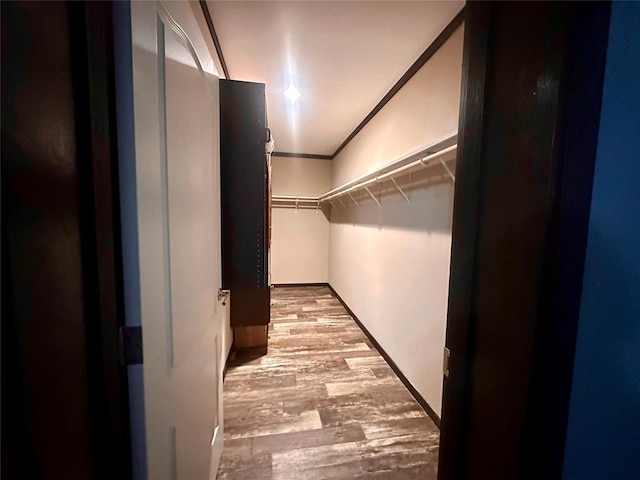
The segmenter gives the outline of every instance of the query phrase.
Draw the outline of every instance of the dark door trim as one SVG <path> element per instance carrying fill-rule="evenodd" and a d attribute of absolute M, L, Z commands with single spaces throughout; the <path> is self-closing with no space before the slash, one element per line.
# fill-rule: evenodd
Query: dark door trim
<path fill-rule="evenodd" d="M 486 2 L 467 6 L 465 12 L 461 95 L 456 166 L 456 179 L 452 235 L 452 244 L 447 321 L 446 346 L 450 349 L 449 376 L 444 382 L 440 440 L 439 479 L 458 479 L 457 460 L 466 456 L 465 428 L 467 423 L 469 390 L 468 386 L 469 350 L 469 337 L 472 324 L 474 293 L 473 283 L 475 275 L 480 171 L 482 148 L 482 132 L 484 109 L 485 80 L 487 64 L 490 7 Z"/>
<path fill-rule="evenodd" d="M 129 418 L 126 371 L 120 364 L 118 334 L 123 318 L 120 230 L 115 109 L 112 4 L 107 2 L 2 2 L 2 70 L 2 88 L 7 97 L 2 105 L 2 379 L 2 478 L 63 478 L 127 479 L 131 477 Z"/>
<path fill-rule="evenodd" d="M 72 54 L 74 58 L 74 87 L 77 105 L 77 123 L 81 205 L 80 214 L 84 272 L 88 356 L 94 464 L 97 478 L 129 478 L 131 474 L 131 450 L 127 369 L 122 364 L 120 337 L 120 327 L 124 326 L 124 303 L 118 170 L 118 146 L 116 109 L 113 5 L 108 2 L 81 2 L 71 5 L 72 23 Z"/>
<path fill-rule="evenodd" d="M 561 479 L 562 466 L 582 284 L 609 23 L 610 3 L 529 3 L 523 4 L 471 2 L 466 8 L 462 92 L 454 211 L 448 320 L 446 346 L 451 350 L 450 375 L 444 382 L 439 469 L 439 479 L 485 478 L 530 478 Z"/>

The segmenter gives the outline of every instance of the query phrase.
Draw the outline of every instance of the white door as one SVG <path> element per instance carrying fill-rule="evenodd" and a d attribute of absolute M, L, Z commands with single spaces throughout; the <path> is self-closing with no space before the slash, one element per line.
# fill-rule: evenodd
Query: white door
<path fill-rule="evenodd" d="M 139 278 L 144 361 L 143 366 L 147 471 L 149 480 L 179 479 L 192 480 L 215 478 L 222 449 L 222 384 L 220 358 L 222 327 L 222 307 L 216 298 L 220 283 L 219 107 L 217 74 L 189 2 L 135 2 L 131 4 L 133 64 Z"/>

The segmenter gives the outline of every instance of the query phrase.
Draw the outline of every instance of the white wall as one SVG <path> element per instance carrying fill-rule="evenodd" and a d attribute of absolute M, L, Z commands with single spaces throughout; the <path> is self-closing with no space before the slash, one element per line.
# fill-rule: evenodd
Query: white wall
<path fill-rule="evenodd" d="M 333 186 L 339 185 L 438 139 L 453 131 L 457 130 L 462 56 L 462 27 L 460 27 L 417 73 L 342 151 L 333 161 Z"/>
<path fill-rule="evenodd" d="M 271 272 L 271 283 L 316 283 L 328 281 L 329 236 L 329 223 L 323 211 L 273 207 L 272 213 Z M 318 196 L 329 190 L 331 182 L 332 162 L 327 160 L 279 157 L 272 157 L 272 195 Z"/>
<path fill-rule="evenodd" d="M 445 338 L 454 186 L 442 167 L 436 166 L 398 181 L 410 192 L 410 205 L 387 184 L 380 187 L 381 209 L 360 193 L 361 207 L 341 207 L 332 211 L 330 233 L 329 282 L 373 335 L 435 412 L 440 415 L 442 396 L 442 354 Z M 463 31 L 462 26 L 451 37 L 333 161 L 333 187 L 343 183 L 404 155 L 436 141 L 457 129 L 460 93 Z"/>

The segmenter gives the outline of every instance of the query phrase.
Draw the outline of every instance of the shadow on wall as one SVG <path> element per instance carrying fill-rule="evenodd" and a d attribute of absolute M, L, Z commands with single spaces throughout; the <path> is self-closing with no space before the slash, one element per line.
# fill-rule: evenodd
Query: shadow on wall
<path fill-rule="evenodd" d="M 370 190 L 380 203 L 380 208 L 363 188 L 353 194 L 355 201 L 346 195 L 341 198 L 346 206 L 337 201 L 331 211 L 329 219 L 331 223 L 371 226 L 377 226 L 379 230 L 387 228 L 391 229 L 424 231 L 428 233 L 436 233 L 451 232 L 453 213 L 454 183 L 442 166 L 438 166 L 395 179 L 409 199 L 408 203 L 390 181 L 370 185 Z M 455 167 L 451 162 L 450 168 Z"/>

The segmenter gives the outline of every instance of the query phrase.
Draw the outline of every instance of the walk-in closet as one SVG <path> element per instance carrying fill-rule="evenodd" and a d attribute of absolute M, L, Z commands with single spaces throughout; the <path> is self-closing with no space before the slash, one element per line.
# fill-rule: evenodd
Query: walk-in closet
<path fill-rule="evenodd" d="M 219 37 L 226 60 L 235 65 L 237 78 L 258 83 L 225 80 L 221 91 L 222 171 L 223 218 L 228 218 L 227 232 L 240 228 L 241 218 L 247 217 L 246 229 L 223 243 L 223 266 L 245 259 L 239 270 L 265 266 L 254 253 L 267 245 L 271 309 L 268 327 L 260 319 L 265 316 L 243 304 L 249 299 L 260 299 L 261 280 L 247 278 L 257 294 L 252 296 L 228 283 L 234 342 L 225 378 L 225 448 L 220 469 L 221 478 L 236 478 L 238 466 L 248 475 L 269 469 L 277 479 L 293 468 L 292 478 L 358 478 L 378 471 L 410 478 L 436 477 L 443 378 L 446 361 L 445 339 L 462 67 L 463 27 L 461 3 L 367 4 L 346 3 L 326 5 L 307 3 L 239 6 L 212 2 L 211 15 L 221 19 Z M 225 90 L 235 84 L 237 90 L 265 84 L 268 136 L 260 140 L 259 133 L 242 135 L 256 122 L 248 117 L 245 129 L 226 127 L 237 121 L 240 101 L 230 102 Z M 262 71 L 250 62 L 256 40 L 225 32 L 226 17 L 260 30 L 273 42 L 273 62 Z M 269 229 L 255 230 L 257 220 L 249 219 L 266 205 L 250 203 L 261 198 L 270 203 Z M 343 16 L 364 17 L 355 45 Z M 292 44 L 282 45 L 272 25 L 286 19 Z M 331 20 L 335 28 L 328 34 L 320 20 L 308 21 L 318 15 Z M 236 208 L 224 209 L 229 190 L 237 193 Z M 405 40 L 390 40 L 380 33 L 384 25 Z M 265 142 L 266 151 L 247 154 L 248 145 L 257 146 Z M 391 68 L 398 73 L 384 72 L 378 85 L 373 80 L 377 71 Z M 261 12 L 270 19 L 265 26 L 254 25 Z M 349 64 L 348 57 L 361 54 L 360 64 Z M 406 33 L 412 23 L 430 26 Z M 264 457 L 248 454 L 260 444 Z M 341 44 L 342 54 L 329 48 L 330 43 Z M 244 255 L 237 254 L 239 244 L 248 246 Z M 331 64 L 337 65 L 330 75 L 323 74 Z M 341 63 L 350 73 L 336 67 Z"/>

